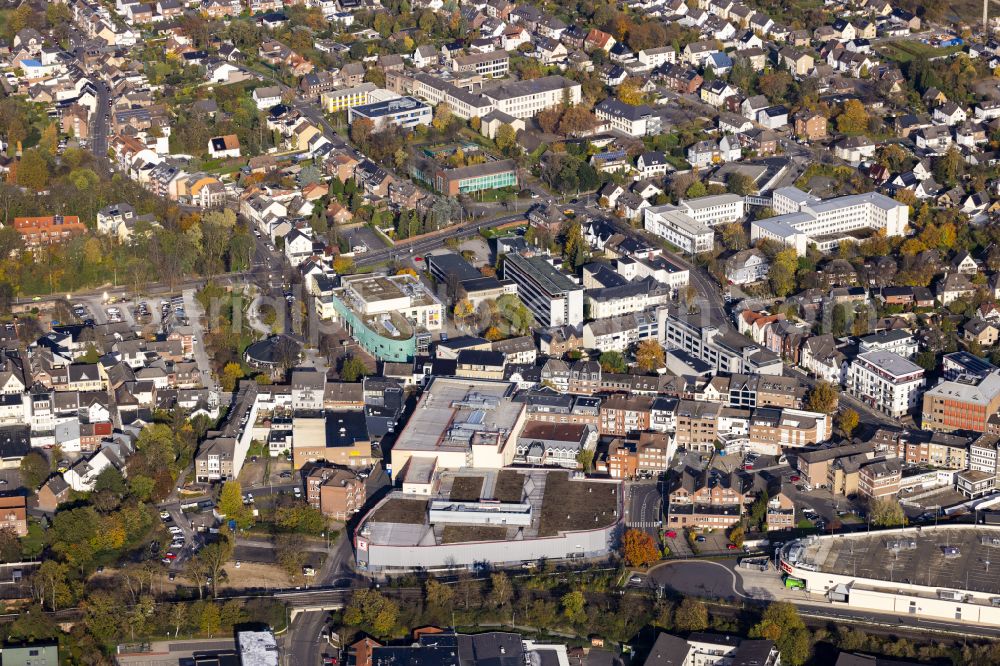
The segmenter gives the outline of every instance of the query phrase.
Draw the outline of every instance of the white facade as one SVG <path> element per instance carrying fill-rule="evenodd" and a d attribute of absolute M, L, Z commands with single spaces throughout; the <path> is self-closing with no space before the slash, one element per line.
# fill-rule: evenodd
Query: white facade
<path fill-rule="evenodd" d="M 699 222 L 677 207 L 669 205 L 644 208 L 644 228 L 651 233 L 665 239 L 682 250 L 690 254 L 711 251 L 714 244 L 714 232 L 707 226 Z"/>
<path fill-rule="evenodd" d="M 503 277 L 514 281 L 518 287 L 518 294 L 523 302 L 533 313 L 538 324 L 544 327 L 568 325 L 577 326 L 583 322 L 583 287 L 577 284 L 568 276 L 558 271 L 542 257 L 525 257 L 515 254 L 507 254 L 503 266 Z"/>
<path fill-rule="evenodd" d="M 846 387 L 850 394 L 874 408 L 894 418 L 902 417 L 910 410 L 916 406 L 925 382 L 923 368 L 894 353 L 885 351 L 873 351 L 860 354 L 849 366 Z"/>
<path fill-rule="evenodd" d="M 822 251 L 828 251 L 839 246 L 841 240 L 851 237 L 850 232 L 865 229 L 882 231 L 888 236 L 900 236 L 905 233 L 908 221 L 909 207 L 876 192 L 833 198 L 825 201 L 792 187 L 784 187 L 776 189 L 772 196 L 772 207 L 778 216 L 754 221 L 751 225 L 751 241 L 763 238 L 771 239 L 795 248 L 799 255 L 804 256 L 808 244 L 815 244 Z"/>
<path fill-rule="evenodd" d="M 723 224 L 741 221 L 745 213 L 745 205 L 744 198 L 736 194 L 720 194 L 679 201 L 678 206 L 685 213 L 698 222 L 713 227 Z"/>

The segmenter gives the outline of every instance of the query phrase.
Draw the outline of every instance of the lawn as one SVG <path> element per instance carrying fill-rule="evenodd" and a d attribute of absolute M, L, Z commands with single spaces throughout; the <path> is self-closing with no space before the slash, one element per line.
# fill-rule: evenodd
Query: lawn
<path fill-rule="evenodd" d="M 483 478 L 479 476 L 461 476 L 455 478 L 451 490 L 449 497 L 451 501 L 475 501 L 479 500 L 483 484 Z"/>
<path fill-rule="evenodd" d="M 374 522 L 409 524 L 422 524 L 426 521 L 428 500 L 423 500 L 392 498 L 375 512 L 371 519 Z"/>
<path fill-rule="evenodd" d="M 495 541 L 504 540 L 507 535 L 507 528 L 503 526 L 492 526 L 446 525 L 443 530 L 441 540 L 443 544 L 455 543 L 485 541 Z"/>
<path fill-rule="evenodd" d="M 502 502 L 515 503 L 521 501 L 523 497 L 524 479 L 523 475 L 513 470 L 501 470 L 498 474 L 494 490 L 494 495 L 496 499 Z"/>
<path fill-rule="evenodd" d="M 615 484 L 576 480 L 571 480 L 568 473 L 555 472 L 547 474 L 540 519 L 539 537 L 552 536 L 565 531 L 575 531 L 596 528 L 609 525 L 617 520 L 616 510 L 618 505 L 619 486 Z"/>
<path fill-rule="evenodd" d="M 888 43 L 880 49 L 889 58 L 901 63 L 905 63 L 915 59 L 923 57 L 929 59 L 944 57 L 950 56 L 962 50 L 962 46 L 955 46 L 942 48 L 912 40 Z"/>

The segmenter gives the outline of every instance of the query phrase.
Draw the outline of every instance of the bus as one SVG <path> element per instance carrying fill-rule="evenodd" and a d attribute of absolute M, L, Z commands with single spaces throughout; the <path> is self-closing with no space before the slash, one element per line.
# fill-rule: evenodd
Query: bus
<path fill-rule="evenodd" d="M 805 589 L 806 585 L 804 580 L 790 576 L 791 575 L 785 575 L 783 579 L 785 587 L 789 589 Z"/>

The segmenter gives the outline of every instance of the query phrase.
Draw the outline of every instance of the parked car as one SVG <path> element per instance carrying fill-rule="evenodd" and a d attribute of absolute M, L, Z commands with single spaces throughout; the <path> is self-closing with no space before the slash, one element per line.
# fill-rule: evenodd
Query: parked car
<path fill-rule="evenodd" d="M 669 538 L 676 538 L 677 534 L 678 533 L 674 530 L 669 530 L 665 532 L 665 535 Z"/>

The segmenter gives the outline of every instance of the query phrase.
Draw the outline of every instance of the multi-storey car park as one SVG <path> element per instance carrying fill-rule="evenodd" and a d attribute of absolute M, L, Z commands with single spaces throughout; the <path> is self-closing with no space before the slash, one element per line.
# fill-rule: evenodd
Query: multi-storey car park
<path fill-rule="evenodd" d="M 995 570 L 1000 558 L 1000 525 L 944 525 L 873 532 L 808 537 L 785 544 L 779 551 L 780 568 L 789 587 L 801 587 L 811 598 L 857 609 L 920 618 L 1000 626 L 1000 578 Z"/>

